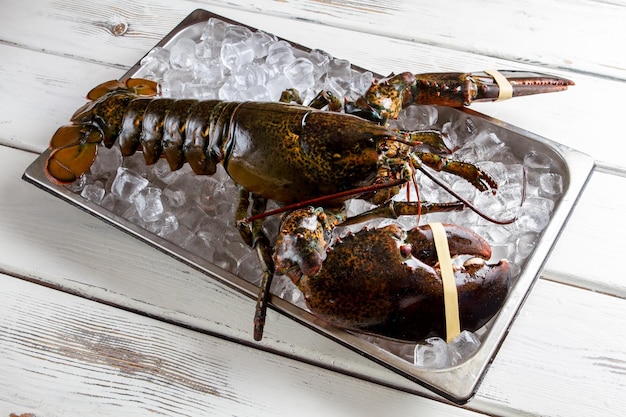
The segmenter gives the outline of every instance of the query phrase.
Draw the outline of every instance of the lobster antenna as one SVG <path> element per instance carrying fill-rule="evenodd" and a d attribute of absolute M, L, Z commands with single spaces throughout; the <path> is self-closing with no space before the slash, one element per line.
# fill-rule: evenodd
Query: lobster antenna
<path fill-rule="evenodd" d="M 308 206 L 316 205 L 341 198 L 348 197 L 393 187 L 407 183 L 406 179 L 399 179 L 383 183 L 366 186 L 333 194 L 296 203 L 254 215 L 251 216 L 245 219 L 246 222 L 250 222 L 274 215 Z"/>
<path fill-rule="evenodd" d="M 429 172 L 422 166 L 418 166 L 418 169 L 434 182 L 465 205 L 471 210 L 484 219 L 495 224 L 501 225 L 505 225 L 513 223 L 518 219 L 517 215 L 509 219 L 503 220 L 499 220 L 492 217 L 483 212 L 465 198 L 453 190 L 444 182 Z M 521 205 L 525 199 L 526 190 L 525 171 L 524 169 L 524 181 Z"/>

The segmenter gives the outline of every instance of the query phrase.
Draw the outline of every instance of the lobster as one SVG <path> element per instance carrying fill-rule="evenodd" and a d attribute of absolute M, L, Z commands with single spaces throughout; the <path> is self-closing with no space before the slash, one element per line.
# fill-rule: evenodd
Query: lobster
<path fill-rule="evenodd" d="M 498 189 L 494 178 L 474 165 L 445 157 L 450 151 L 439 132 L 394 130 L 387 127 L 387 120 L 396 118 L 402 109 L 413 104 L 463 106 L 478 101 L 492 101 L 502 98 L 502 78 L 506 80 L 510 97 L 563 90 L 574 84 L 566 79 L 539 74 L 508 71 L 492 75 L 485 73 L 396 74 L 374 82 L 369 90 L 355 101 L 342 103 L 328 92 L 321 92 L 308 106 L 291 102 L 238 102 L 183 100 L 157 97 L 158 85 L 150 80 L 132 79 L 102 83 L 87 94 L 89 101 L 72 116 L 71 125 L 60 127 L 51 139 L 45 174 L 56 184 L 71 184 L 91 168 L 100 145 L 111 147 L 117 141 L 124 157 L 134 154 L 140 147 L 147 165 L 164 156 L 172 170 L 180 169 L 186 161 L 196 174 L 212 175 L 220 162 L 241 191 L 236 215 L 238 228 L 244 241 L 256 250 L 263 273 L 255 317 L 254 339 L 261 340 L 271 280 L 276 272 L 288 275 L 302 291 L 313 313 L 340 327 L 405 340 L 418 340 L 431 333 L 441 333 L 441 289 L 436 257 L 432 257 L 432 239 L 423 227 L 404 231 L 392 226 L 359 232 L 329 245 L 329 234 L 335 226 L 379 216 L 471 209 L 495 222 L 441 183 L 459 201 L 451 203 L 395 202 L 390 200 L 408 182 L 416 182 L 416 170 L 434 178 L 429 170 L 449 172 L 465 179 L 481 191 Z M 478 235 L 459 226 L 446 225 L 452 255 L 466 254 L 474 257 L 456 270 L 463 327 L 475 331 L 497 312 L 507 293 L 509 269 L 506 260 L 491 266 L 474 259 L 490 259 L 489 245 Z M 373 201 L 379 208 L 347 220 L 341 203 L 355 196 Z M 262 227 L 264 216 L 287 211 L 274 250 Z M 286 207 L 273 212 L 265 212 L 266 200 L 274 200 Z M 350 256 L 363 250 L 376 255 L 368 262 Z M 367 308 L 373 298 L 387 307 Z M 393 267 L 379 265 L 383 259 L 392 261 Z M 347 292 L 348 287 L 361 287 L 365 291 Z"/>

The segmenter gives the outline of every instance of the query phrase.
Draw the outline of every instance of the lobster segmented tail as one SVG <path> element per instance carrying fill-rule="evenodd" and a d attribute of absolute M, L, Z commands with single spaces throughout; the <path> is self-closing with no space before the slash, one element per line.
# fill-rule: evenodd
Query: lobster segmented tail
<path fill-rule="evenodd" d="M 75 113 L 71 120 L 72 125 L 60 128 L 53 137 L 50 144 L 51 152 L 46 165 L 46 174 L 51 181 L 58 184 L 67 184 L 73 182 L 89 170 L 97 155 L 97 149 L 101 142 L 109 148 L 117 141 L 123 156 L 130 156 L 141 148 L 147 165 L 156 163 L 163 155 L 173 171 L 179 169 L 188 161 L 195 174 L 214 174 L 217 166 L 224 158 L 222 147 L 223 139 L 228 133 L 230 117 L 238 103 L 227 103 L 217 100 L 179 100 L 167 98 L 157 98 L 157 84 L 148 80 L 130 79 L 124 82 L 112 81 L 101 84 L 89 92 L 87 96 L 90 101 Z"/>
<path fill-rule="evenodd" d="M 130 79 L 123 82 L 115 80 L 106 82 L 97 86 L 87 94 L 88 103 L 75 112 L 71 120 L 73 124 L 59 128 L 52 137 L 50 144 L 50 154 L 46 162 L 45 172 L 51 182 L 62 185 L 71 183 L 87 172 L 95 160 L 99 144 L 103 141 L 106 147 L 111 147 L 115 141 L 121 129 L 125 108 L 135 98 L 143 96 L 155 96 L 157 92 L 157 84 L 148 80 Z"/>

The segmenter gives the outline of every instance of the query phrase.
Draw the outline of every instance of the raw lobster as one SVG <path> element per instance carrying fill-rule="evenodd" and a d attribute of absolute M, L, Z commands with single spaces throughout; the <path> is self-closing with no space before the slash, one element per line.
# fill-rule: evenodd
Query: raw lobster
<path fill-rule="evenodd" d="M 141 148 L 147 164 L 155 163 L 160 157 L 165 157 L 173 171 L 188 162 L 196 174 L 213 174 L 219 162 L 242 190 L 237 219 L 242 238 L 256 250 L 264 272 L 255 321 L 255 339 L 261 339 L 269 284 L 274 273 L 273 251 L 261 227 L 265 202 L 270 198 L 292 209 L 318 204 L 339 213 L 337 206 L 350 197 L 371 198 L 376 205 L 386 202 L 407 182 L 414 181 L 417 169 L 431 175 L 427 169 L 450 172 L 467 180 L 480 190 L 496 190 L 497 184 L 490 175 L 472 164 L 448 159 L 443 154 L 450 151 L 437 132 L 403 131 L 389 129 L 386 125 L 387 119 L 396 118 L 401 109 L 412 104 L 467 105 L 474 101 L 492 101 L 502 97 L 495 77 L 484 73 L 469 74 L 451 73 L 417 75 L 402 73 L 378 81 L 358 100 L 342 104 L 328 93 L 320 93 L 309 106 L 291 103 L 243 102 L 180 100 L 157 97 L 157 85 L 152 81 L 136 79 L 103 83 L 88 93 L 89 102 L 74 114 L 71 125 L 59 128 L 51 140 L 46 172 L 51 181 L 61 184 L 71 183 L 88 171 L 95 160 L 100 143 L 110 148 L 117 141 L 125 157 Z M 573 82 L 536 73 L 500 72 L 507 80 L 512 96 L 564 90 Z M 404 337 L 392 329 L 403 314 L 383 312 L 387 316 L 377 324 L 352 322 L 345 326 L 395 337 Z M 494 280 L 478 280 L 477 268 L 468 268 L 474 292 L 491 281 L 496 282 L 501 295 L 508 269 L 503 263 L 493 268 Z M 370 231 L 344 241 L 370 242 L 373 236 L 384 240 L 399 233 L 386 229 L 378 232 Z M 325 280 L 334 281 L 344 257 L 331 256 L 326 262 L 334 266 L 321 268 Z M 461 200 L 453 205 L 432 203 L 430 210 L 473 208 L 470 202 Z M 473 323 L 482 323 L 495 312 L 488 308 Z M 483 244 L 478 236 L 466 234 L 472 243 L 480 248 Z M 320 315 L 333 321 L 333 311 L 324 310 Z M 317 290 L 307 283 L 306 288 L 312 300 Z M 434 153 L 418 150 L 416 146 L 426 144 Z M 396 298 L 387 302 L 405 305 L 405 300 Z M 334 109 L 343 108 L 343 112 L 320 110 L 326 106 Z M 413 211 L 419 214 L 423 206 L 416 204 Z M 486 257 L 485 251 L 468 253 Z M 337 214 L 335 225 L 345 220 Z M 412 339 L 424 333 L 418 333 L 405 336 Z M 432 281 L 437 275 L 436 270 L 428 276 Z M 367 274 L 365 270 L 355 270 L 356 274 Z M 361 304 L 357 298 L 351 305 Z"/>

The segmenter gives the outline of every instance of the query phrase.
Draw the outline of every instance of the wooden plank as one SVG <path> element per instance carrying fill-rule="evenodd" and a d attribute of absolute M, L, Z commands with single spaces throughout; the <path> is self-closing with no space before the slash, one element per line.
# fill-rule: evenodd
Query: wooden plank
<path fill-rule="evenodd" d="M 170 27 L 195 8 L 206 8 L 267 30 L 289 26 L 306 31 L 309 22 L 441 47 L 454 51 L 465 51 L 521 63 L 532 62 L 540 66 L 626 79 L 626 61 L 618 48 L 626 39 L 622 23 L 626 17 L 626 7 L 621 3 L 597 1 L 583 1 L 565 5 L 560 0 L 527 0 L 513 4 L 486 2 L 479 0 L 461 2 L 448 0 L 438 2 L 437 7 L 406 1 L 401 2 L 369 1 L 365 2 L 343 1 L 325 2 L 302 0 L 286 2 L 275 1 L 213 2 L 210 6 L 202 2 L 181 1 L 174 4 L 162 0 L 153 2 L 148 7 L 135 3 L 120 4 L 110 0 L 99 4 L 37 0 L 22 4 L 7 4 L 0 22 L 0 39 L 13 43 L 32 45 L 39 49 L 46 38 L 51 38 L 60 53 L 81 56 L 85 54 L 96 61 L 128 66 L 141 56 L 141 52 L 163 36 Z M 128 22 L 128 31 L 122 36 L 114 36 L 110 28 L 121 22 Z M 23 20 L 32 22 L 32 29 L 27 33 L 14 26 Z M 307 34 L 306 41 L 326 36 L 320 30 Z M 576 42 L 571 42 L 570 31 L 572 27 L 580 32 Z"/>
<path fill-rule="evenodd" d="M 242 408 L 256 407 L 254 415 L 279 415 L 306 401 L 305 397 L 314 393 L 325 396 L 322 407 L 332 414 L 343 408 L 365 415 L 379 415 L 383 407 L 392 410 L 403 407 L 427 411 L 433 415 L 449 415 L 454 410 L 455 415 L 473 415 L 435 402 L 252 349 L 62 293 L 0 274 L 0 293 L 5 301 L 0 307 L 0 365 L 3 371 L 0 381 L 0 409 L 5 415 L 11 412 L 33 412 L 46 415 L 67 414 L 69 405 L 74 412 L 94 411 L 96 415 L 106 415 L 115 410 L 123 410 L 129 415 L 152 409 L 186 415 L 203 411 L 211 414 Z M 623 328 L 626 320 L 620 312 L 624 307 L 623 300 L 544 281 L 540 281 L 490 369 L 477 397 L 468 404 L 468 408 L 501 416 L 532 415 L 561 416 L 585 416 L 613 412 L 620 416 L 626 409 L 626 400 L 619 394 L 626 388 L 624 378 L 626 355 L 620 346 L 625 340 L 609 330 Z M 290 395 L 267 389 L 267 373 L 271 373 L 273 380 L 290 387 Z M 319 415 L 321 408 L 307 408 L 302 415 Z M 593 317 L 598 320 L 581 321 L 580 317 Z M 366 399 L 375 396 L 374 404 Z"/>
<path fill-rule="evenodd" d="M 94 86 L 95 79 L 105 80 L 119 78 L 123 72 L 117 68 L 109 67 L 36 52 L 26 49 L 0 44 L 0 54 L 3 58 L 0 62 L 0 124 L 2 128 L 0 135 L 0 144 L 6 145 L 40 153 L 46 148 L 51 136 L 58 127 L 67 123 L 73 112 L 85 103 L 85 93 Z"/>
<path fill-rule="evenodd" d="M 626 201 L 620 190 L 626 189 L 626 178 L 601 172 L 594 172 L 582 196 L 552 253 L 544 271 L 544 275 L 554 280 L 589 289 L 626 298 L 626 284 L 620 272 L 623 268 L 622 257 L 626 250 L 626 242 L 622 234 L 626 229 Z"/>
<path fill-rule="evenodd" d="M 430 416 L 475 416 L 479 414 L 326 370 L 124 311 L 0 274 L 0 367 L 0 415 L 29 413 L 44 416 L 88 415 L 92 416 L 164 414 L 181 416 L 216 415 L 292 416 L 296 409 L 299 416 L 354 414 L 365 416 L 402 415 L 408 410 Z"/>
<path fill-rule="evenodd" d="M 623 394 L 626 389 L 626 352 L 623 347 L 626 342 L 626 317 L 623 312 L 626 305 L 626 300 L 551 282 L 540 280 L 534 288 L 482 384 L 475 402 L 471 406 L 495 415 L 508 416 L 528 415 L 582 417 L 612 415 L 626 415 L 626 400 Z"/>

